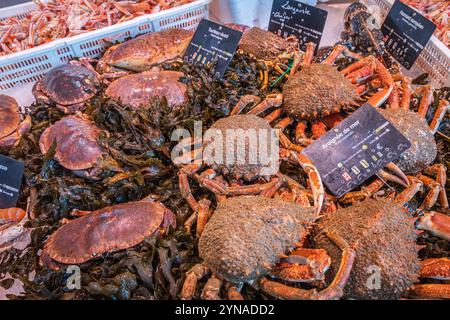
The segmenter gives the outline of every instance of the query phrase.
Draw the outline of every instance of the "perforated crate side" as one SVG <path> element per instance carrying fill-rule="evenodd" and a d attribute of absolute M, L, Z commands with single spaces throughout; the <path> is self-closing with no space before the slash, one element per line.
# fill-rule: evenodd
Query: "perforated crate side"
<path fill-rule="evenodd" d="M 155 31 L 159 31 L 172 28 L 179 28 L 191 30 L 195 30 L 201 20 L 209 17 L 209 5 L 207 4 L 200 7 L 192 9 L 176 16 L 170 16 L 159 19 L 153 21 L 153 24 Z"/>
<path fill-rule="evenodd" d="M 13 88 L 16 85 L 20 83 L 31 83 L 37 81 L 49 70 L 58 65 L 60 65 L 59 58 L 56 52 L 63 47 L 55 49 L 53 47 L 42 50 L 37 50 L 33 53 L 27 52 L 21 56 L 16 56 L 11 59 L 2 59 L 0 66 L 0 90 L 5 90 Z"/>

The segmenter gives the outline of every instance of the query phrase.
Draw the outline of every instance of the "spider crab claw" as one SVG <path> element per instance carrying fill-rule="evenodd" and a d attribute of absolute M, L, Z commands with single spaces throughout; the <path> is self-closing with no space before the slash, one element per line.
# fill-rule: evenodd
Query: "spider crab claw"
<path fill-rule="evenodd" d="M 405 187 L 408 187 L 410 183 L 406 175 L 405 174 L 395 163 L 391 162 L 384 167 L 388 169 L 393 173 L 390 173 L 384 170 L 383 169 L 378 172 L 378 176 L 382 178 L 383 180 L 390 181 L 396 183 Z"/>
<path fill-rule="evenodd" d="M 312 191 L 315 209 L 318 215 L 321 212 L 324 201 L 324 197 L 325 193 L 322 181 L 318 169 L 314 165 L 310 159 L 298 152 L 292 150 L 284 149 L 280 149 L 280 154 L 281 158 L 287 159 L 291 162 L 300 164 L 300 165 L 308 176 L 309 184 Z"/>
<path fill-rule="evenodd" d="M 450 217 L 438 212 L 432 211 L 426 213 L 422 216 L 421 216 L 416 224 L 416 228 L 420 230 L 425 230 L 430 232 L 434 235 L 443 239 L 450 242 Z"/>
<path fill-rule="evenodd" d="M 328 270 L 331 264 L 331 259 L 324 249 L 312 249 L 298 248 L 276 265 L 272 271 L 272 275 L 277 278 L 290 282 L 307 283 L 324 280 L 326 271 Z"/>

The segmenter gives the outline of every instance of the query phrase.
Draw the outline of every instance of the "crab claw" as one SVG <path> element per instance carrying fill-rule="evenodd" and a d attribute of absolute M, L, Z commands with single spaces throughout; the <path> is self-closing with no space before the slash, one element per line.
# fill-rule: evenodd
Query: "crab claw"
<path fill-rule="evenodd" d="M 427 259 L 421 262 L 421 266 L 420 275 L 421 278 L 426 278 L 438 280 L 450 280 L 450 258 L 445 257 L 443 258 L 435 258 Z"/>
<path fill-rule="evenodd" d="M 450 242 L 450 217 L 441 213 L 432 211 L 426 213 L 420 217 L 416 224 L 416 228 L 420 230 L 426 230 L 430 232 L 434 235 L 443 239 Z"/>
<path fill-rule="evenodd" d="M 325 273 L 329 268 L 331 264 L 331 259 L 324 249 L 309 249 L 299 248 L 294 251 L 287 257 L 277 264 L 272 271 L 272 274 L 276 277 L 283 280 L 293 282 L 305 282 L 307 283 L 318 280 L 324 280 Z"/>
<path fill-rule="evenodd" d="M 407 177 L 399 167 L 395 164 L 391 162 L 384 167 L 386 168 L 393 172 L 394 174 L 388 172 L 384 170 L 383 169 L 378 172 L 378 176 L 383 179 L 389 181 L 399 184 L 405 187 L 409 187 L 409 181 Z"/>

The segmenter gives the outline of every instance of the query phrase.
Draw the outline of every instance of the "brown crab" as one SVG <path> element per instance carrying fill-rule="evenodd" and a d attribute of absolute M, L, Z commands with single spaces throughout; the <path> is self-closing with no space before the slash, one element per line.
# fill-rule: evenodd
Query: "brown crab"
<path fill-rule="evenodd" d="M 64 264 L 80 264 L 96 258 L 105 253 L 118 251 L 132 247 L 140 243 L 147 237 L 163 235 L 172 227 L 176 228 L 176 215 L 161 203 L 154 200 L 151 195 L 139 201 L 125 203 L 103 208 L 92 212 L 77 211 L 73 214 L 82 216 L 66 223 L 50 236 L 47 240 L 40 258 L 41 265 L 57 269 L 57 265 L 54 261 Z"/>
<path fill-rule="evenodd" d="M 128 75 L 113 81 L 108 87 L 106 91 L 106 95 L 126 105 L 136 108 L 148 105 L 156 98 L 165 97 L 170 107 L 175 107 L 185 104 L 188 98 L 187 93 L 187 86 L 178 80 L 185 75 L 181 72 L 171 71 L 146 71 L 141 73 Z"/>
<path fill-rule="evenodd" d="M 21 136 L 23 135 L 31 129 L 31 117 L 27 115 L 22 121 L 20 116 L 19 107 L 15 99 L 11 97 L 6 95 L 0 94 L 0 149 L 5 148 L 9 148 L 15 146 L 19 143 Z"/>
<path fill-rule="evenodd" d="M 37 101 L 43 102 L 47 104 L 56 104 L 57 108 L 66 114 L 72 114 L 84 109 L 87 101 L 92 98 L 97 94 L 100 83 L 100 77 L 88 64 L 77 61 L 71 61 L 71 62 L 54 68 L 47 72 L 42 79 L 37 82 L 33 88 L 33 94 Z"/>
<path fill-rule="evenodd" d="M 39 143 L 42 154 L 45 154 L 54 148 L 54 155 L 56 159 L 62 166 L 80 176 L 88 178 L 97 179 L 102 172 L 106 169 L 118 172 L 122 172 L 116 162 L 105 154 L 98 142 L 101 131 L 86 115 L 79 113 L 75 115 L 66 116 L 49 127 L 42 133 Z"/>
<path fill-rule="evenodd" d="M 233 283 L 228 289 L 228 298 L 233 299 L 242 299 L 239 294 L 239 288 L 243 283 L 258 284 L 262 290 L 272 295 L 280 288 L 287 287 L 280 283 L 268 280 L 265 276 L 270 275 L 287 280 L 295 279 L 296 282 L 310 282 L 323 279 L 324 273 L 330 264 L 330 260 L 325 251 L 310 249 L 297 249 L 289 257 L 285 255 L 295 246 L 302 247 L 301 242 L 307 234 L 310 227 L 318 217 L 313 211 L 298 204 L 279 198 L 272 199 L 262 196 L 241 196 L 230 198 L 220 203 L 205 228 L 199 241 L 199 254 L 204 262 L 195 266 L 188 271 L 181 295 L 181 299 L 191 299 L 195 294 L 197 282 L 211 271 L 213 275 L 207 282 L 203 290 L 202 299 L 218 299 L 223 280 Z M 289 287 L 293 295 L 287 293 L 284 298 L 289 299 L 336 299 L 340 297 L 353 264 L 354 252 L 340 237 L 335 237 L 333 233 L 327 234 L 343 251 L 343 257 L 339 274 L 329 287 L 319 292 L 315 290 L 303 290 Z M 291 259 L 291 261 L 278 264 L 280 258 L 286 260 Z"/>
<path fill-rule="evenodd" d="M 124 70 L 138 72 L 150 70 L 154 66 L 161 63 L 179 58 L 183 55 L 193 35 L 192 31 L 181 29 L 168 29 L 161 31 L 142 35 L 128 41 L 113 46 L 107 50 L 97 65 L 97 69 L 102 75 L 114 77 L 114 73 L 118 72 L 117 76 L 124 76 Z"/>

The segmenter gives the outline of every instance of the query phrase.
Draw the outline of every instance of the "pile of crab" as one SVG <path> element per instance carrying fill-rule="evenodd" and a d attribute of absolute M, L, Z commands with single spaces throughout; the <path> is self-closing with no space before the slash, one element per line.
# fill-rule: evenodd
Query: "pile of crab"
<path fill-rule="evenodd" d="M 244 32 L 238 51 L 223 80 L 213 78 L 213 70 L 190 66 L 180 59 L 193 33 L 189 31 L 174 29 L 144 35 L 112 47 L 98 60 L 80 59 L 53 69 L 32 89 L 37 101 L 23 117 L 12 97 L 0 96 L 1 131 L 0 146 L 3 153 L 26 163 L 25 185 L 18 208 L 0 209 L 0 275 L 15 278 L 21 270 L 3 266 L 14 259 L 34 259 L 31 265 L 38 274 L 31 279 L 19 279 L 27 283 L 23 297 L 74 298 L 99 297 L 116 298 L 227 299 L 260 298 L 299 299 L 341 299 L 450 298 L 450 220 L 446 188 L 447 174 L 446 161 L 448 92 L 410 79 L 400 73 L 395 65 L 389 68 L 376 56 L 353 51 L 339 43 L 324 56 L 310 43 L 302 53 L 295 38 L 283 38 L 261 29 L 232 25 Z M 394 163 L 390 163 L 359 189 L 337 198 L 328 193 L 313 162 L 302 153 L 303 149 L 365 103 L 371 103 L 410 140 L 413 146 Z M 267 172 L 267 162 L 245 156 L 237 162 L 220 161 L 236 151 L 226 149 L 239 145 L 246 156 L 256 141 L 236 136 L 219 147 L 222 157 L 208 153 L 211 141 L 185 138 L 180 141 L 170 141 L 172 131 L 178 128 L 194 129 L 193 120 L 203 120 L 204 131 L 210 129 L 226 138 L 232 130 L 259 130 L 272 133 L 280 147 L 266 160 L 277 169 Z M 64 287 L 65 275 L 75 264 L 83 271 L 82 290 L 72 292 Z M 31 229 L 32 253 L 24 255 L 19 247 Z M 175 145 L 189 151 L 174 156 Z"/>

